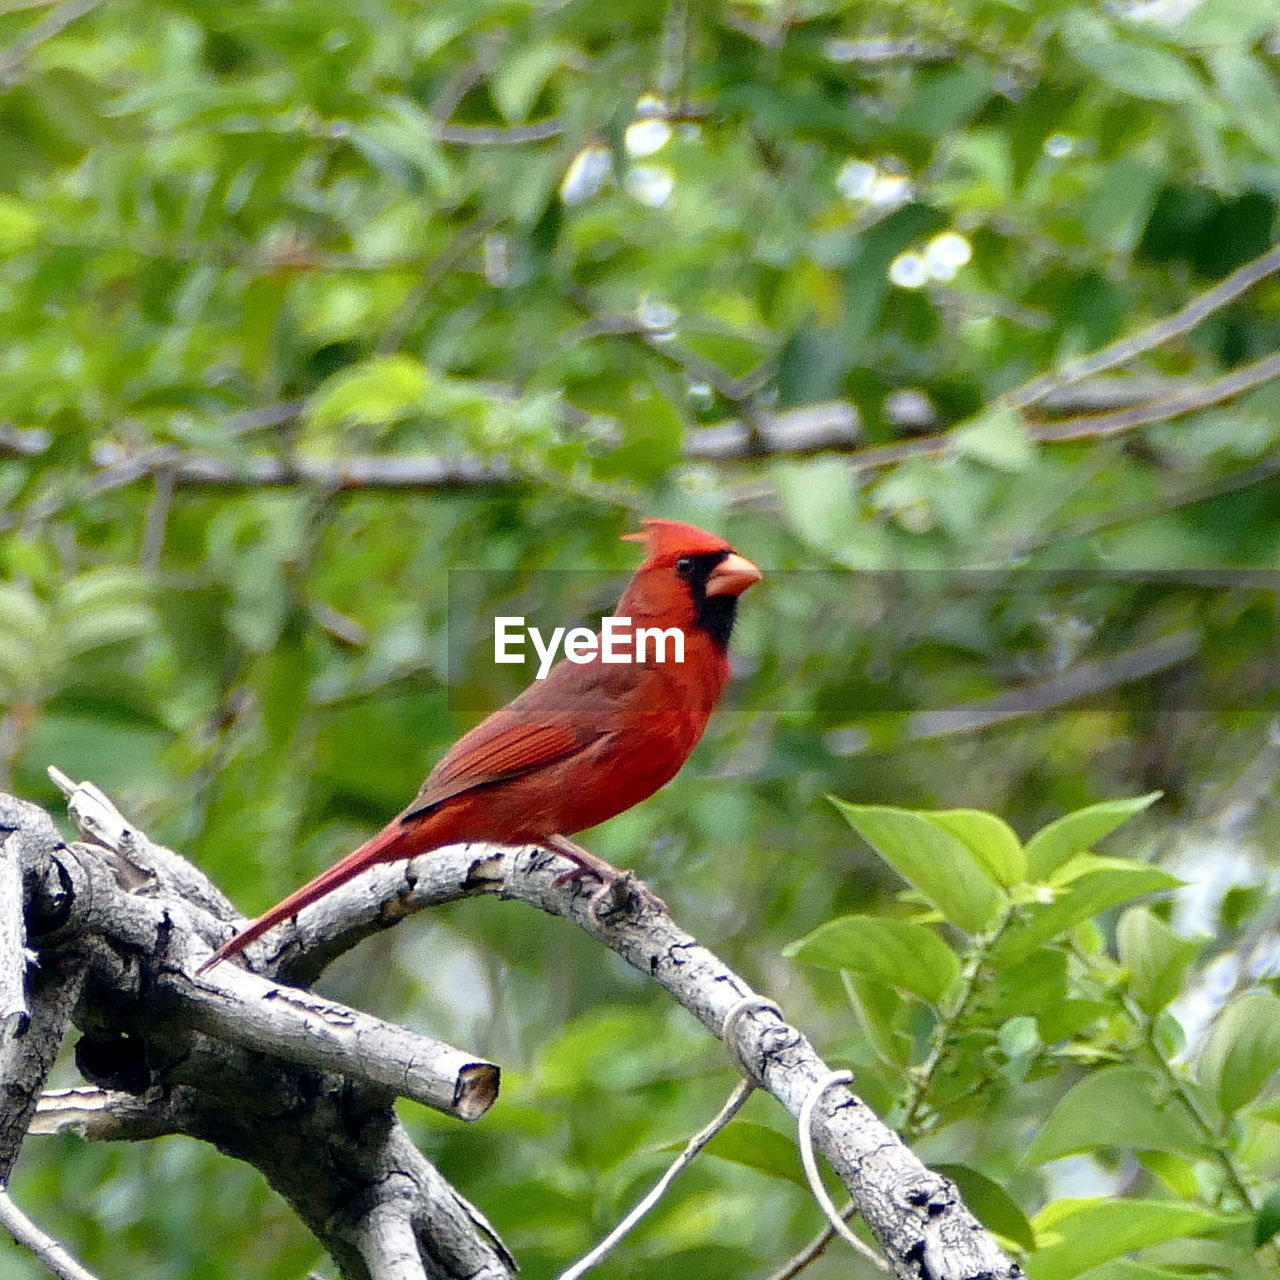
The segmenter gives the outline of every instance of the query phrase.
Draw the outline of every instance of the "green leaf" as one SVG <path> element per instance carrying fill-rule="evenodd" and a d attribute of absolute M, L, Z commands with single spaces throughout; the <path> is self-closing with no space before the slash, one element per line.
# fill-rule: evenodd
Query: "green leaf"
<path fill-rule="evenodd" d="M 1041 1246 L 1028 1269 L 1033 1280 L 1068 1280 L 1128 1252 L 1173 1239 L 1218 1232 L 1234 1225 L 1238 1219 L 1203 1209 L 1166 1202 L 1126 1199 L 1122 1200 L 1053 1201 L 1031 1221 Z"/>
<path fill-rule="evenodd" d="M 130 607 L 145 603 L 151 592 L 151 583 L 145 575 L 129 568 L 115 567 L 95 570 L 80 575 L 65 584 L 59 595 L 59 611 L 66 614 L 99 608 L 122 606 Z"/>
<path fill-rule="evenodd" d="M 1217 1020 L 1202 1051 L 1198 1066 L 1199 1078 L 1215 1097 L 1224 1114 L 1230 1116 L 1258 1096 L 1280 1065 L 1280 998 L 1269 991 L 1252 991 L 1233 1001 Z"/>
<path fill-rule="evenodd" d="M 289 291 L 289 281 L 280 275 L 264 274 L 253 278 L 244 289 L 241 317 L 237 330 L 246 370 L 259 382 L 268 378 L 276 357 L 279 325 Z"/>
<path fill-rule="evenodd" d="M 31 731 L 26 746 L 33 760 L 56 762 L 72 777 L 86 778 L 93 776 L 109 794 L 125 792 L 166 775 L 161 763 L 165 751 L 172 748 L 172 736 L 169 732 L 122 719 L 107 708 L 104 713 L 90 712 L 85 713 L 45 711 Z"/>
<path fill-rule="evenodd" d="M 997 1042 L 1002 1053 L 1008 1058 L 1013 1059 L 1027 1056 L 1038 1050 L 1042 1044 L 1035 1017 L 1027 1015 L 1018 1015 L 1002 1024 L 998 1033 Z"/>
<path fill-rule="evenodd" d="M 667 1068 L 657 1063 L 652 1049 L 658 1042 L 653 1021 L 646 1017 L 638 1017 L 634 1010 L 606 1007 L 583 1015 L 567 1025 L 542 1051 L 538 1067 L 538 1078 L 545 1092 L 572 1096 L 591 1086 L 606 1088 L 630 1088 Z"/>
<path fill-rule="evenodd" d="M 994 89 L 992 72 L 986 68 L 971 64 L 961 64 L 936 71 L 923 69 L 912 77 L 915 93 L 895 116 L 895 128 L 916 132 L 929 139 L 954 131 L 990 97 Z"/>
<path fill-rule="evenodd" d="M 1106 83 L 1133 96 L 1167 102 L 1195 102 L 1204 96 L 1201 84 L 1185 61 L 1175 53 L 1150 45 L 1141 44 L 1125 39 L 1108 23 L 1101 18 L 1076 9 L 1063 21 L 1062 32 L 1064 42 L 1075 59 Z"/>
<path fill-rule="evenodd" d="M 832 802 L 861 835 L 946 918 L 971 933 L 978 932 L 992 924 L 1001 907 L 1003 895 L 968 846 L 920 813 L 882 806 L 854 805 L 832 797 Z"/>
<path fill-rule="evenodd" d="M 128 568 L 105 568 L 78 576 L 63 587 L 57 602 L 59 644 L 68 655 L 77 655 L 101 646 L 146 635 L 159 624 L 150 602 L 152 586 L 144 575 Z"/>
<path fill-rule="evenodd" d="M 983 989 L 983 1007 L 992 1022 L 1004 1021 L 1020 1014 L 1032 1014 L 1042 1018 L 1060 1009 L 1067 1000 L 1067 956 L 1059 949 L 1037 950 L 1017 964 L 997 966 Z"/>
<path fill-rule="evenodd" d="M 1235 108 L 1235 122 L 1241 130 L 1274 159 L 1280 159 L 1280 89 L 1273 74 L 1266 65 L 1245 48 L 1225 48 L 1206 51 L 1205 59 L 1220 95 Z"/>
<path fill-rule="evenodd" d="M 828 922 L 784 948 L 783 955 L 809 964 L 847 970 L 915 994 L 934 1005 L 939 1005 L 960 973 L 960 962 L 950 947 L 931 929 L 912 922 L 851 914 Z"/>
<path fill-rule="evenodd" d="M 812 546 L 844 558 L 853 533 L 861 524 L 854 484 L 848 468 L 839 458 L 831 458 L 782 463 L 774 470 L 774 481 L 787 522 L 799 537 Z"/>
<path fill-rule="evenodd" d="M 988 1228 L 1024 1250 L 1035 1249 L 1035 1239 L 1031 1224 L 1017 1203 L 1001 1185 L 966 1164 L 932 1164 L 934 1170 L 955 1183 L 966 1205 Z"/>
<path fill-rule="evenodd" d="M 116 607 L 78 614 L 64 625 L 61 632 L 61 639 L 66 652 L 74 656 L 110 644 L 137 638 L 148 633 L 154 625 L 154 616 L 150 610 L 140 610 Z"/>
<path fill-rule="evenodd" d="M 898 1020 L 906 1003 L 897 992 L 884 984 L 870 979 L 861 978 L 848 970 L 843 970 L 841 975 L 844 986 L 859 1022 L 872 1049 L 883 1062 L 894 1068 L 905 1068 L 910 1061 L 913 1045 L 912 1039 L 899 1027 Z"/>
<path fill-rule="evenodd" d="M 622 438 L 614 448 L 597 460 L 595 471 L 602 478 L 626 477 L 640 483 L 654 483 L 679 458 L 683 442 L 683 426 L 681 418 L 668 397 L 653 390 L 636 388 L 617 415 Z"/>
<path fill-rule="evenodd" d="M 1280 1125 L 1280 1096 L 1271 1096 L 1248 1108 L 1246 1114 L 1251 1119 L 1263 1121 L 1274 1124 Z"/>
<path fill-rule="evenodd" d="M 1280 1229 L 1280 1188 L 1276 1188 L 1268 1194 L 1258 1211 L 1254 1222 L 1253 1241 L 1255 1248 L 1260 1248 L 1275 1236 Z"/>
<path fill-rule="evenodd" d="M 1035 1164 L 1104 1147 L 1125 1147 L 1197 1156 L 1205 1145 L 1183 1107 L 1175 1100 L 1161 1101 L 1161 1082 L 1143 1067 L 1118 1066 L 1101 1069 L 1085 1077 L 1062 1098 L 1038 1132 L 1024 1156 L 1026 1163 Z"/>
<path fill-rule="evenodd" d="M 31 643 L 44 643 L 48 640 L 49 620 L 45 606 L 34 594 L 25 588 L 13 584 L 0 582 L 0 627 L 14 635 Z"/>
<path fill-rule="evenodd" d="M 457 180 L 448 156 L 436 137 L 436 125 L 424 107 L 404 95 L 379 95 L 384 109 L 380 114 L 368 114 L 359 127 L 352 130 L 351 142 L 393 187 L 402 188 L 417 195 L 430 191 L 443 197 Z"/>
<path fill-rule="evenodd" d="M 495 104 L 509 122 L 523 121 L 549 78 L 574 55 L 572 50 L 556 43 L 531 44 L 513 51 L 499 63 L 497 72 L 487 78 Z"/>
<path fill-rule="evenodd" d="M 714 1136 L 704 1149 L 709 1154 L 803 1187 L 808 1185 L 795 1142 L 791 1137 L 772 1128 L 750 1121 L 735 1121 Z M 684 1141 L 666 1145 L 661 1150 L 672 1151 L 683 1150 Z"/>
<path fill-rule="evenodd" d="M 1140 1164 L 1152 1171 L 1175 1196 L 1184 1200 L 1194 1201 L 1199 1198 L 1201 1189 L 1196 1174 L 1195 1162 L 1171 1152 L 1154 1151 L 1149 1148 L 1137 1151 L 1136 1156 Z"/>
<path fill-rule="evenodd" d="M 10 195 L 2 195 L 0 199 L 0 252 L 25 249 L 37 240 L 41 225 L 39 216 L 28 203 Z"/>
<path fill-rule="evenodd" d="M 1276 23 L 1275 0 L 1203 0 L 1180 20 L 1163 29 L 1169 41 L 1192 47 L 1250 46 L 1261 37 L 1274 32 Z"/>
<path fill-rule="evenodd" d="M 274 750 L 278 752 L 288 752 L 294 748 L 294 736 L 299 725 L 310 709 L 307 691 L 313 672 L 312 652 L 304 645 L 297 643 L 296 638 L 287 634 L 275 646 L 258 657 L 252 668 L 254 685 L 259 691 L 263 727 Z"/>
<path fill-rule="evenodd" d="M 997 405 L 954 429 L 951 434 L 952 449 L 957 453 L 1009 473 L 1024 472 L 1036 463 L 1037 445 L 1028 434 L 1023 417 L 1013 407 Z"/>
<path fill-rule="evenodd" d="M 1152 892 L 1177 887 L 1182 881 L 1161 869 L 1119 860 L 1097 860 L 1105 865 L 1090 869 L 1057 890 L 1054 901 L 1021 907 L 1017 916 L 996 947 L 996 958 L 1001 965 L 1017 962 L 1045 943 L 1058 939 L 1078 924 L 1101 912 Z"/>
<path fill-rule="evenodd" d="M 33 693 L 55 644 L 55 632 L 44 604 L 26 589 L 12 584 L 0 583 L 0 689 L 7 688 L 15 692 Z"/>
<path fill-rule="evenodd" d="M 1129 985 L 1140 1007 L 1151 1016 L 1169 1004 L 1179 993 L 1188 967 L 1200 949 L 1199 943 L 1178 936 L 1146 906 L 1137 906 L 1125 911 L 1117 926 L 1117 943 L 1119 958 L 1129 971 Z"/>
<path fill-rule="evenodd" d="M 1088 1280 L 1191 1280 L 1192 1276 L 1201 1274 L 1197 1271 L 1173 1270 L 1123 1259 L 1117 1259 L 1089 1271 Z"/>
<path fill-rule="evenodd" d="M 1162 793 L 1153 792 L 1140 797 L 1103 802 L 1067 814 L 1044 827 L 1027 843 L 1026 852 L 1029 875 L 1034 880 L 1045 880 L 1060 865 L 1076 853 L 1089 850 L 1102 838 L 1157 800 Z"/>
<path fill-rule="evenodd" d="M 1129 253 L 1135 248 L 1150 217 L 1153 205 L 1159 190 L 1162 170 L 1147 159 L 1123 153 L 1112 161 L 1083 214 L 1084 229 L 1091 240 L 1116 252 Z"/>
<path fill-rule="evenodd" d="M 695 1276 L 702 1280 L 736 1280 L 759 1269 L 762 1261 L 757 1253 L 743 1247 L 720 1244 L 708 1243 L 674 1250 L 662 1254 L 661 1259 L 666 1273 L 675 1276 Z"/>
<path fill-rule="evenodd" d="M 356 366 L 342 370 L 325 381 L 310 400 L 304 415 L 312 427 L 329 428 L 345 423 L 376 425 L 397 421 L 420 409 L 430 383 L 430 376 L 422 362 L 404 355 L 373 357 Z"/>
<path fill-rule="evenodd" d="M 1002 819 L 984 811 L 965 809 L 934 811 L 919 811 L 921 816 L 960 840 L 974 855 L 996 882 L 1007 887 L 1026 881 L 1026 855 L 1015 833 Z"/>

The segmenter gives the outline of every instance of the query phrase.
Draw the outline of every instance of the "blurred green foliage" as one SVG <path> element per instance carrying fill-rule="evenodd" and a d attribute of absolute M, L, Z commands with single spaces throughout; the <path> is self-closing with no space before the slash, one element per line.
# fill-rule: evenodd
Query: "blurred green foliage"
<path fill-rule="evenodd" d="M 59 25 L 60 9 L 5 4 L 0 32 L 0 781 L 55 806 L 46 764 L 99 783 L 149 832 L 199 861 L 249 913 L 262 909 L 380 825 L 457 735 L 510 690 L 455 661 L 449 643 L 511 590 L 554 615 L 567 569 L 621 578 L 635 557 L 614 539 L 648 513 L 719 528 L 769 573 L 741 610 L 737 683 L 683 776 L 589 839 L 602 855 L 641 869 L 683 921 L 790 1014 L 949 1175 L 1041 1280 L 1255 1274 L 1276 1221 L 1276 996 L 1264 942 L 1274 922 L 1276 582 L 1207 570 L 1277 567 L 1280 386 L 1274 381 L 1136 430 L 1039 443 L 1033 429 L 1204 386 L 1280 348 L 1280 287 L 1274 275 L 1109 375 L 1017 411 L 1002 394 L 1173 312 L 1276 242 L 1280 104 L 1274 0 L 1134 7 L 990 0 L 691 4 L 266 0 L 115 0 Z M 325 980 L 336 996 L 431 1029 L 504 1064 L 503 1099 L 476 1127 L 406 1111 L 427 1152 L 491 1217 L 536 1280 L 596 1240 L 732 1085 L 724 1054 L 640 979 L 555 922 L 493 902 L 467 902 L 373 939 Z M 23 1154 L 16 1195 L 92 1267 L 139 1277 L 297 1276 L 319 1251 L 252 1172 L 178 1140 L 112 1150 L 40 1138 Z M 760 1097 L 599 1274 L 764 1277 L 820 1225 L 779 1140 L 784 1118 Z M 708 433 L 830 403 L 856 412 L 858 439 L 788 454 L 764 432 L 738 458 L 711 458 Z M 892 463 L 866 451 L 939 431 L 948 444 Z M 806 1273 L 821 1280 L 863 1265 L 833 1250 Z M 5 1274 L 36 1276 L 34 1264 L 4 1245 Z M 480 591 L 449 580 L 451 569 L 482 570 Z M 1125 795 L 1165 793 L 1140 819 Z M 1129 818 L 1106 848 L 1134 862 L 1084 852 Z"/>

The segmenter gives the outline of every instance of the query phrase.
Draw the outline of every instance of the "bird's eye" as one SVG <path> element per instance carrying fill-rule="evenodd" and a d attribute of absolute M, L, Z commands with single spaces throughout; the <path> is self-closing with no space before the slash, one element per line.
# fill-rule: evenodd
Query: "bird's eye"
<path fill-rule="evenodd" d="M 685 578 L 689 577 L 693 569 L 693 559 L 688 556 L 683 556 L 678 559 L 675 565 L 675 568 L 678 575 Z"/>

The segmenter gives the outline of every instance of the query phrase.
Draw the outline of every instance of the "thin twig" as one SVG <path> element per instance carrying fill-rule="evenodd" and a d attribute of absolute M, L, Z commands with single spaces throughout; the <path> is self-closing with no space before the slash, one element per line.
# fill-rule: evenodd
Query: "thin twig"
<path fill-rule="evenodd" d="M 977 731 L 1004 722 L 1084 701 L 1120 686 L 1146 678 L 1192 658 L 1200 649 L 1201 636 L 1197 631 L 1185 630 L 1108 658 L 1082 662 L 1045 679 L 1013 688 L 994 696 L 964 704 L 911 714 L 907 719 L 907 737 L 913 741 L 934 739 L 955 733 Z"/>
<path fill-rule="evenodd" d="M 914 1137 L 923 1132 L 922 1111 L 934 1078 L 950 1047 L 952 1034 L 967 1013 L 981 985 L 981 979 L 987 962 L 1015 915 L 1013 904 L 1008 904 L 990 930 L 973 938 L 961 974 L 960 986 L 949 1006 L 942 1011 L 931 1033 L 929 1051 L 922 1065 L 912 1073 L 911 1082 L 903 1107 L 902 1131 Z"/>
<path fill-rule="evenodd" d="M 1229 303 L 1260 281 L 1280 270 L 1280 245 L 1276 245 L 1240 268 L 1218 284 L 1194 298 L 1183 308 L 1133 335 L 1119 340 L 1091 354 L 1069 362 L 1057 371 L 1037 378 L 1009 392 L 1003 397 L 1006 403 L 1020 409 L 1029 407 L 1062 387 L 1127 362 L 1137 356 L 1191 330 L 1209 315 Z"/>
<path fill-rule="evenodd" d="M 1101 438 L 1129 431 L 1137 427 L 1163 421 L 1205 408 L 1235 396 L 1280 376 L 1280 351 L 1253 362 L 1239 367 L 1217 379 L 1197 387 L 1184 389 L 1152 403 L 1102 414 L 1082 416 L 1061 421 L 1032 426 L 1027 433 L 1034 439 L 1044 443 L 1088 438 Z"/>
<path fill-rule="evenodd" d="M 357 455 L 340 461 L 259 453 L 232 460 L 183 450 L 179 445 L 159 445 L 131 453 L 117 444 L 105 442 L 94 448 L 92 458 L 98 469 L 78 490 L 61 490 L 12 513 L 0 513 L 0 530 L 50 519 L 77 497 L 110 492 L 162 473 L 170 476 L 176 488 L 234 488 L 312 487 L 328 495 L 358 491 L 428 491 L 510 487 L 541 478 L 528 460 L 522 472 L 497 460 L 484 461 L 468 457 L 451 458 L 437 454 Z M 683 455 L 689 459 L 719 461 L 749 457 L 754 453 L 801 454 L 845 446 L 857 437 L 861 426 L 855 409 L 846 402 L 836 400 L 773 413 L 755 437 L 744 420 L 729 419 L 689 431 Z M 284 404 L 261 412 L 273 422 L 287 422 Z M 560 474 L 554 482 L 561 487 L 573 483 Z M 560 406 L 567 421 L 575 411 L 569 406 Z M 603 497 L 607 486 L 596 485 L 594 496 Z M 253 421 L 244 431 L 265 425 L 261 419 Z M 235 420 L 228 420 L 226 431 L 231 433 Z"/>
<path fill-rule="evenodd" d="M 51 432 L 42 428 L 20 428 L 8 423 L 0 425 L 0 453 L 18 457 L 36 457 L 46 452 L 53 444 L 53 436 Z"/>
<path fill-rule="evenodd" d="M 857 64 L 876 67 L 892 62 L 933 63 L 951 60 L 956 56 L 956 49 L 949 44 L 933 43 L 914 37 L 895 38 L 887 37 L 831 38 L 824 45 L 823 52 L 830 61 L 839 64 Z M 747 19 L 725 19 L 726 23 L 756 39 Z"/>
<path fill-rule="evenodd" d="M 1122 685 L 1138 681 L 1190 659 L 1199 651 L 1201 637 L 1198 632 L 1185 630 L 1105 659 L 1081 662 L 1042 680 L 1022 685 L 983 699 L 928 711 L 915 712 L 906 717 L 903 734 L 906 741 L 926 741 L 956 733 L 975 732 L 1002 723 L 1081 702 Z M 828 750 L 845 757 L 862 753 L 872 743 L 872 735 L 859 725 L 831 731 L 825 739 Z"/>
<path fill-rule="evenodd" d="M 1011 559 L 1051 546 L 1057 547 L 1068 541 L 1091 537 L 1106 530 L 1165 514 L 1259 485 L 1280 476 L 1280 453 L 1245 468 L 1230 472 L 1213 480 L 1193 485 L 1167 497 L 1144 500 L 1123 506 L 1106 515 L 1083 518 L 1038 535 L 1033 539 L 1012 543 L 1007 556 Z"/>
<path fill-rule="evenodd" d="M 682 102 L 687 98 L 690 50 L 690 15 L 687 0 L 668 0 L 667 10 L 664 17 L 656 82 L 660 93 L 669 101 Z"/>
<path fill-rule="evenodd" d="M 1045 443 L 1114 436 L 1143 426 L 1176 418 L 1214 405 L 1280 376 L 1280 352 L 1240 367 L 1210 382 L 1181 389 L 1162 400 L 1108 413 L 1083 416 L 1050 423 L 1028 424 L 1025 429 L 1029 440 Z M 915 458 L 940 456 L 957 447 L 957 431 L 951 431 L 868 448 L 848 454 L 848 463 L 854 472 L 877 470 Z"/>
<path fill-rule="evenodd" d="M 37 47 L 58 34 L 73 22 L 95 9 L 102 0 L 67 0 L 20 37 L 0 56 L 0 91 L 9 88 L 18 79 L 21 66 Z"/>
<path fill-rule="evenodd" d="M 376 345 L 376 354 L 389 354 L 398 350 L 420 310 L 445 275 L 496 226 L 496 219 L 491 215 L 477 215 L 471 222 L 461 228 L 429 263 L 422 267 L 418 278 L 397 305 Z"/>
<path fill-rule="evenodd" d="M 685 1169 L 715 1135 L 723 1129 L 749 1098 L 755 1087 L 751 1080 L 741 1080 L 736 1086 L 714 1119 L 691 1138 L 681 1153 L 649 1191 L 617 1225 L 590 1251 L 561 1274 L 557 1280 L 578 1280 L 607 1256 L 612 1250 L 643 1218 L 660 1200 L 676 1177 Z"/>
<path fill-rule="evenodd" d="M 432 131 L 439 141 L 455 145 L 479 146 L 514 145 L 545 141 L 558 137 L 564 132 L 564 123 L 558 118 L 553 117 L 529 124 L 506 126 L 476 126 L 452 124 L 435 124 Z"/>
<path fill-rule="evenodd" d="M 105 493 L 166 470 L 171 470 L 175 482 L 180 478 L 181 462 L 187 455 L 176 445 L 168 443 L 147 447 L 133 454 L 113 443 L 105 442 L 96 446 L 92 453 L 94 464 L 100 469 L 79 488 L 52 494 L 16 512 L 0 514 L 0 533 L 21 523 L 37 522 L 55 516 L 76 497 Z M 261 430 L 284 426 L 296 421 L 304 406 L 303 400 L 288 400 L 257 409 L 233 413 L 212 424 L 227 438 L 238 438 Z M 36 456 L 53 446 L 52 433 L 39 433 L 44 442 L 38 450 L 32 442 L 24 452 L 24 456 Z M 7 437 L 0 433 L 0 452 L 4 452 L 17 429 L 10 429 Z M 38 434 L 32 430 L 20 433 L 30 441 Z"/>
<path fill-rule="evenodd" d="M 152 494 L 145 513 L 143 542 L 138 556 L 142 567 L 151 570 L 158 569 L 165 542 L 175 489 L 173 474 L 169 468 L 161 468 L 154 472 Z"/>
<path fill-rule="evenodd" d="M 813 1147 L 812 1126 L 813 1113 L 817 1104 L 832 1085 L 852 1082 L 854 1073 L 845 1070 L 831 1072 L 815 1084 L 802 1106 L 798 1120 L 798 1132 L 801 1157 L 811 1191 L 827 1218 L 831 1231 L 839 1235 L 857 1252 L 881 1271 L 887 1272 L 891 1270 L 887 1262 L 856 1236 L 847 1226 L 843 1215 L 837 1211 L 822 1182 Z"/>
<path fill-rule="evenodd" d="M 823 1254 L 835 1236 L 834 1230 L 828 1225 L 778 1269 L 770 1273 L 766 1280 L 792 1280 Z M 855 1207 L 851 1201 L 840 1212 L 841 1219 L 847 1220 L 855 1212 Z"/>
<path fill-rule="evenodd" d="M 428 116 L 439 125 L 447 124 L 463 100 L 485 77 L 485 68 L 477 61 L 471 61 L 457 68 L 445 81 L 428 107 Z"/>
<path fill-rule="evenodd" d="M 25 1248 L 49 1271 L 60 1280 L 99 1280 L 95 1276 L 74 1259 L 62 1244 L 27 1217 L 11 1198 L 7 1188 L 0 1186 L 0 1226 L 7 1230 L 17 1243 Z"/>

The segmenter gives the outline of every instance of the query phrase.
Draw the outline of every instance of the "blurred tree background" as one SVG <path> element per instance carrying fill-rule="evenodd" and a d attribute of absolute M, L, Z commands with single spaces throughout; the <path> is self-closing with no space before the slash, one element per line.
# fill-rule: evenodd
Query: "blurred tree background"
<path fill-rule="evenodd" d="M 1277 551 L 1280 547 L 1280 22 L 1274 0 L 1099 5 L 1076 0 L 763 0 L 759 3 L 316 0 L 2 0 L 0 16 L 0 784 L 56 807 L 46 764 L 100 784 L 141 827 L 194 859 L 254 914 L 381 826 L 455 737 L 508 693 L 466 661 L 465 629 L 517 592 L 538 625 L 562 624 L 572 569 L 620 582 L 636 557 L 616 537 L 652 513 L 720 530 L 769 574 L 742 606 L 735 686 L 683 776 L 586 842 L 649 879 L 683 923 L 788 1012 L 932 1163 L 964 1168 L 973 1205 L 1017 1247 L 1042 1246 L 1042 1280 L 1250 1274 L 1263 1266 L 1280 1110 L 1266 1092 L 1280 1054 L 1275 1005 L 1254 1004 L 1248 1096 L 1221 1085 L 1209 1137 L 1156 1139 L 1111 1126 L 1174 1078 L 1225 995 L 1271 1002 L 1275 872 Z M 473 1127 L 404 1106 L 425 1151 L 495 1222 L 532 1280 L 551 1276 L 604 1232 L 732 1085 L 724 1052 L 654 989 L 560 922 L 486 899 L 407 921 L 326 976 L 335 997 L 429 1030 L 504 1065 L 503 1098 Z M 1025 837 L 1068 809 L 1159 789 L 1165 795 L 1105 846 L 1187 880 L 1129 922 L 1113 952 L 1114 895 L 999 990 L 965 1053 L 970 1090 L 929 1097 L 918 1088 L 936 1021 L 892 981 L 784 958 L 784 947 L 836 915 L 927 916 L 824 796 L 903 807 L 991 809 Z M 68 1137 L 30 1142 L 14 1183 L 18 1200 L 104 1277 L 293 1277 L 323 1263 L 317 1246 L 253 1172 L 184 1139 L 99 1148 Z M 699 1161 L 600 1276 L 768 1277 L 821 1226 L 815 1204 L 757 1126 L 790 1132 L 779 1109 L 756 1097 L 735 1142 Z M 1067 1089 L 1138 1053 L 1124 1009 L 1146 1025 L 1172 1076 L 1112 1079 L 1070 1134 L 1032 1142 Z M 1138 1262 L 1069 1251 L 1072 1239 L 1098 1238 L 1116 1196 L 1134 1199 L 1125 1247 L 1151 1246 Z M 1174 985 L 1130 989 L 1139 934 Z M 805 1275 L 872 1274 L 837 1245 Z M 23 1280 L 40 1269 L 5 1241 L 0 1267 Z M 1071 984 L 1080 1016 L 1045 1021 Z"/>

